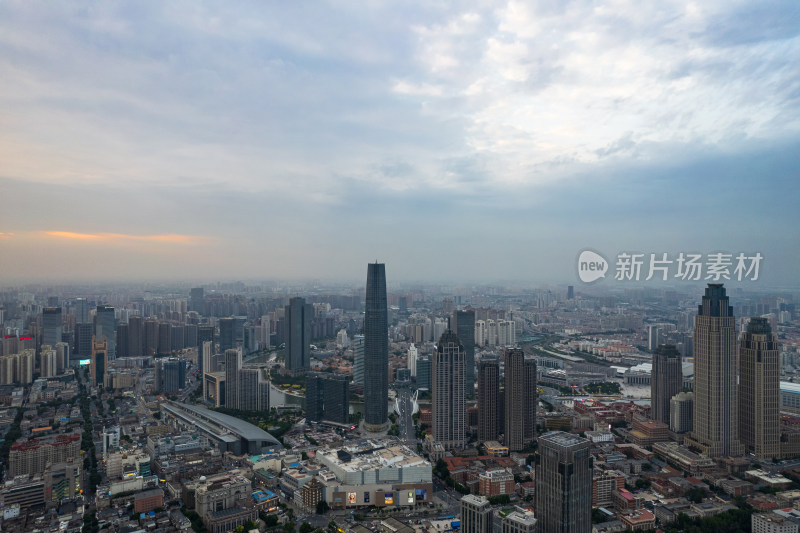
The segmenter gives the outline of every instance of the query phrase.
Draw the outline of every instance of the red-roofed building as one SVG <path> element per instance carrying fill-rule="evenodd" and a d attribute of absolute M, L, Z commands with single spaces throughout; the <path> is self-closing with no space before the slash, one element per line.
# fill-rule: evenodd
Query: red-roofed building
<path fill-rule="evenodd" d="M 632 513 L 620 515 L 620 519 L 626 526 L 629 530 L 636 531 L 647 531 L 655 528 L 655 515 L 646 509 L 641 509 Z"/>

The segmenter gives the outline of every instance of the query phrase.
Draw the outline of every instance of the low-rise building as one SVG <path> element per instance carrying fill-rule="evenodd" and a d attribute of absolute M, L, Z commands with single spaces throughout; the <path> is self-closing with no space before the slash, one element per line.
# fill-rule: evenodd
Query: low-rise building
<path fill-rule="evenodd" d="M 159 488 L 152 489 L 140 492 L 134 495 L 134 511 L 137 513 L 143 513 L 151 511 L 159 507 L 162 507 L 164 502 L 164 492 Z"/>
<path fill-rule="evenodd" d="M 515 481 L 512 473 L 505 469 L 495 469 L 485 471 L 479 475 L 479 494 L 484 495 L 489 497 L 513 493 L 515 488 Z"/>
<path fill-rule="evenodd" d="M 501 533 L 535 533 L 537 522 L 533 512 L 526 510 L 520 510 L 509 513 L 502 521 L 502 529 Z"/>
<path fill-rule="evenodd" d="M 654 514 L 646 509 L 640 509 L 631 513 L 624 513 L 619 516 L 620 520 L 625 524 L 626 528 L 632 531 L 647 531 L 655 528 L 656 518 Z"/>

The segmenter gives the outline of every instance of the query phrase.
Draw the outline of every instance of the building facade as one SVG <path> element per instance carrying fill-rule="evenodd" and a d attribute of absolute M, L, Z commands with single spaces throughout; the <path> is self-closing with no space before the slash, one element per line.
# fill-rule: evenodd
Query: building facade
<path fill-rule="evenodd" d="M 539 441 L 539 452 L 536 473 L 536 506 L 539 530 L 555 533 L 584 533 L 591 530 L 593 467 L 590 452 L 591 444 L 589 440 L 565 432 L 553 432 L 540 436 Z"/>
<path fill-rule="evenodd" d="M 455 310 L 453 313 L 453 322 L 452 329 L 461 341 L 465 351 L 465 392 L 468 398 L 473 398 L 475 393 L 475 314 L 474 310 Z"/>
<path fill-rule="evenodd" d="M 463 449 L 466 445 L 466 406 L 464 389 L 465 385 L 465 351 L 458 336 L 451 330 L 447 330 L 440 338 L 432 354 L 432 370 L 431 374 L 432 388 L 432 435 L 433 441 L 442 445 L 445 450 L 452 450 Z"/>
<path fill-rule="evenodd" d="M 737 456 L 744 452 L 738 438 L 738 408 L 736 384 L 736 345 L 735 318 L 723 285 L 709 282 L 695 318 L 694 341 L 694 404 L 693 431 L 685 440 L 686 444 L 710 457 Z"/>
<path fill-rule="evenodd" d="M 746 451 L 753 453 L 759 459 L 771 459 L 780 457 L 780 367 L 777 337 L 773 333 L 767 318 L 751 318 L 741 338 L 739 355 L 738 426 L 739 438 Z"/>
<path fill-rule="evenodd" d="M 333 422 L 341 424 L 347 424 L 349 420 L 349 380 L 347 376 L 328 373 L 313 372 L 306 375 L 306 393 L 305 398 L 306 416 L 308 420 Z"/>
<path fill-rule="evenodd" d="M 487 357 L 480 360 L 478 372 L 478 442 L 497 441 L 499 433 L 498 416 L 499 374 L 499 360 L 495 357 Z"/>
<path fill-rule="evenodd" d="M 468 494 L 463 496 L 460 502 L 461 516 L 461 533 L 491 533 L 492 527 L 492 508 L 487 498 L 483 496 Z"/>
<path fill-rule="evenodd" d="M 525 357 L 523 350 L 519 349 L 507 349 L 505 354 L 505 443 L 511 451 L 521 451 L 531 442 L 535 439 L 536 409 L 536 364 L 534 359 Z"/>
<path fill-rule="evenodd" d="M 365 428 L 369 431 L 379 431 L 385 428 L 388 422 L 388 317 L 385 264 L 375 263 L 368 265 L 364 327 L 364 418 Z"/>
<path fill-rule="evenodd" d="M 680 354 L 674 345 L 662 344 L 653 351 L 651 383 L 651 418 L 668 425 L 670 421 L 670 402 L 673 396 L 681 392 L 683 379 L 682 372 L 682 362 Z"/>
<path fill-rule="evenodd" d="M 314 312 L 312 305 L 307 303 L 304 298 L 296 297 L 290 299 L 289 305 L 285 306 L 284 323 L 286 341 L 285 352 L 285 368 L 295 373 L 304 372 L 310 369 L 310 350 L 312 329 L 311 324 Z"/>

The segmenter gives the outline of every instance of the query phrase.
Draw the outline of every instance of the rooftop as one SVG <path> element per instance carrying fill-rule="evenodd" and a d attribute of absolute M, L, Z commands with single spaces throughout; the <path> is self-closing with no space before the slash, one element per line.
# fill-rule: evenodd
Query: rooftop
<path fill-rule="evenodd" d="M 240 437 L 250 441 L 262 440 L 267 441 L 276 446 L 281 446 L 279 441 L 269 433 L 254 425 L 234 417 L 201 407 L 177 402 L 167 402 L 166 407 L 170 408 L 174 406 L 183 414 L 193 416 L 201 420 L 206 419 L 236 434 Z"/>

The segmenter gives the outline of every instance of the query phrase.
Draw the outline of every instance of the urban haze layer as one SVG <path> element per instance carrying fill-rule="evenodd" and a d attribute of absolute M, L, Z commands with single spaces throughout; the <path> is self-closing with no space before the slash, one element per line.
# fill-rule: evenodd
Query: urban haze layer
<path fill-rule="evenodd" d="M 2 404 L 3 524 L 5 529 L 24 531 L 56 525 L 63 530 L 170 531 L 296 530 L 465 531 L 621 531 L 704 523 L 711 515 L 729 525 L 797 524 L 800 480 L 800 396 L 796 294 L 744 285 L 731 290 L 719 282 L 655 285 L 574 283 L 541 288 L 391 284 L 391 265 L 369 263 L 361 285 L 270 282 L 108 287 L 28 285 L 0 291 L 0 400 Z"/>

